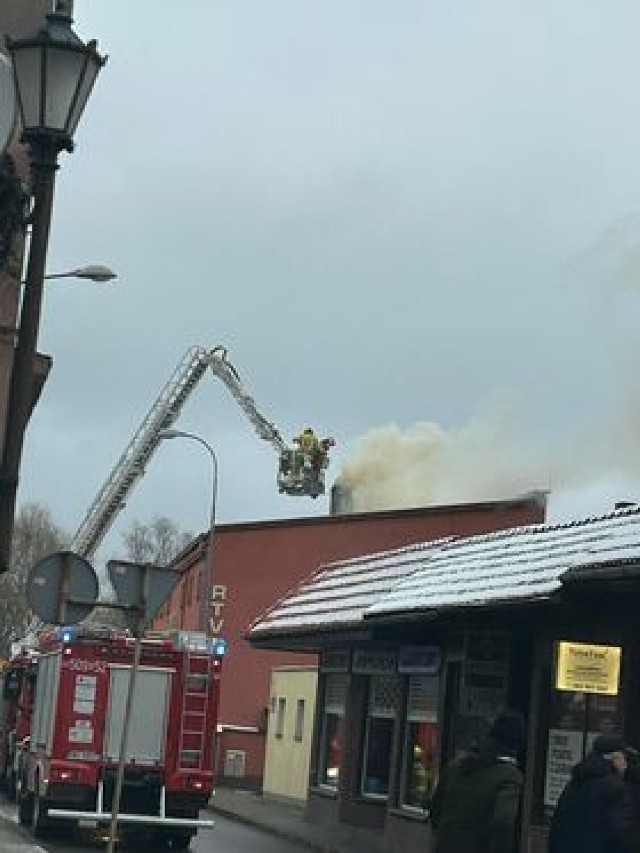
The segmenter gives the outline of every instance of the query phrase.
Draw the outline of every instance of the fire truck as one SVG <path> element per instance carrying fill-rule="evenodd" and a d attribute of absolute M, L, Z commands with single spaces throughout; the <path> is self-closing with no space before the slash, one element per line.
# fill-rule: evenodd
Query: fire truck
<path fill-rule="evenodd" d="M 119 761 L 124 760 L 118 826 L 119 836 L 142 833 L 171 850 L 187 850 L 192 836 L 201 828 L 212 827 L 212 821 L 199 818 L 199 811 L 205 807 L 213 791 L 214 738 L 217 722 L 220 671 L 225 642 L 192 631 L 144 637 L 140 641 L 140 654 L 130 708 L 126 706 L 136 641 L 128 630 L 85 623 L 76 626 L 51 628 L 40 633 L 31 657 L 32 677 L 21 681 L 35 685 L 32 706 L 25 710 L 29 729 L 20 739 L 16 731 L 15 782 L 19 821 L 30 826 L 36 838 L 56 823 L 98 828 L 110 823 Z M 123 723 L 128 710 L 129 723 L 126 750 L 121 756 Z"/>
<path fill-rule="evenodd" d="M 11 660 L 5 663 L 0 674 L 0 783 L 11 800 L 15 800 L 17 792 L 17 772 L 19 751 L 18 746 L 29 733 L 31 712 L 35 690 L 36 657 L 19 648 L 14 650 Z"/>

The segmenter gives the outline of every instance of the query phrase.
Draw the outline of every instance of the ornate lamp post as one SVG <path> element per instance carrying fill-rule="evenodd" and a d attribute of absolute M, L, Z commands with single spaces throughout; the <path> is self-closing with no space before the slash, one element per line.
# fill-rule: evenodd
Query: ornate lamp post
<path fill-rule="evenodd" d="M 23 140 L 28 150 L 32 173 L 31 241 L 10 384 L 8 409 L 0 477 L 0 573 L 8 569 L 17 490 L 24 435 L 32 404 L 32 383 L 40 318 L 46 258 L 52 210 L 58 156 L 61 150 L 72 151 L 74 134 L 100 69 L 106 60 L 98 54 L 96 42 L 83 43 L 72 30 L 68 3 L 58 0 L 55 12 L 47 15 L 45 25 L 32 37 L 18 40 L 6 39 L 13 66 L 16 97 Z"/>
<path fill-rule="evenodd" d="M 212 477 L 211 486 L 211 495 L 209 533 L 207 548 L 207 559 L 201 573 L 201 588 L 200 611 L 199 617 L 201 629 L 209 635 L 209 590 L 212 584 L 213 576 L 213 549 L 215 538 L 216 510 L 218 475 L 218 465 L 216 453 L 208 442 L 203 438 L 194 433 L 173 429 L 164 429 L 159 434 L 160 439 L 170 439 L 181 438 L 197 442 L 206 450 L 210 457 Z"/>

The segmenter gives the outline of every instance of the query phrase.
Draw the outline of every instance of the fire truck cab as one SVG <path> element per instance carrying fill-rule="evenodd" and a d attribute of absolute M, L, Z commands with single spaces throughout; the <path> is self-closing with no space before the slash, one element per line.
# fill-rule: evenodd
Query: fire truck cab
<path fill-rule="evenodd" d="M 20 777 L 17 783 L 20 822 L 30 826 L 36 836 L 55 821 L 94 827 L 110 823 L 135 641 L 128 631 L 90 625 L 51 629 L 40 635 L 37 645 L 37 675 L 30 734 L 21 744 Z M 222 643 L 193 632 L 177 632 L 172 636 L 142 638 L 130 713 L 118 823 L 119 837 L 134 829 L 175 850 L 186 850 L 197 829 L 212 827 L 212 821 L 199 819 L 199 811 L 205 807 L 213 791 L 213 750 L 217 719 Z"/>

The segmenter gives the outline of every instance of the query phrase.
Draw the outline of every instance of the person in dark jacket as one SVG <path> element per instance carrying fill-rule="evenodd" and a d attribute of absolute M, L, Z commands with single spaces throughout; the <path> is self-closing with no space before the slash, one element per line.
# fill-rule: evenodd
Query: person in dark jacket
<path fill-rule="evenodd" d="M 628 745 L 626 749 L 627 768 L 625 772 L 625 780 L 627 784 L 631 811 L 631 827 L 632 849 L 636 853 L 640 853 L 640 754 L 638 750 Z"/>
<path fill-rule="evenodd" d="M 517 757 L 525 745 L 526 725 L 523 717 L 518 711 L 508 710 L 501 713 L 494 722 L 486 739 L 460 758 L 454 760 L 445 770 L 430 805 L 430 820 L 436 834 L 438 853 L 512 853 L 516 850 L 517 830 L 523 775 L 517 764 Z"/>
<path fill-rule="evenodd" d="M 606 734 L 595 739 L 591 752 L 573 768 L 572 775 L 560 797 L 550 824 L 548 853 L 628 853 L 632 850 L 631 841 L 631 807 L 628 788 L 624 778 L 627 765 L 624 741 L 618 734 Z"/>

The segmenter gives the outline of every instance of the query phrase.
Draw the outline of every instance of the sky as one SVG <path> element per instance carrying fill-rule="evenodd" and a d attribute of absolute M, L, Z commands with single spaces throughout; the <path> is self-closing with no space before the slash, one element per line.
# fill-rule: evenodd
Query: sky
<path fill-rule="evenodd" d="M 636 366 L 640 280 L 640 59 L 637 47 L 640 6 L 632 1 L 490 0 L 470 5 L 444 0 L 182 0 L 75 1 L 75 30 L 109 55 L 76 134 L 76 151 L 61 155 L 48 260 L 51 274 L 91 263 L 108 264 L 120 277 L 110 286 L 63 280 L 48 283 L 38 344 L 55 362 L 26 439 L 19 499 L 45 504 L 65 531 L 74 532 L 105 479 L 188 347 L 224 345 L 250 394 L 288 440 L 308 425 L 337 441 L 328 475 L 352 487 L 356 508 L 365 510 L 513 497 L 533 489 L 550 489 L 550 521 L 608 512 L 616 501 L 640 497 L 639 392 Z M 259 439 L 218 379 L 204 376 L 174 426 L 201 435 L 215 448 L 218 460 L 216 519 L 219 523 L 327 514 L 329 500 L 282 497 L 275 486 L 277 455 Z M 104 545 L 118 557 L 122 530 L 164 515 L 195 534 L 207 528 L 212 498 L 210 461 L 194 441 L 163 442 Z"/>

